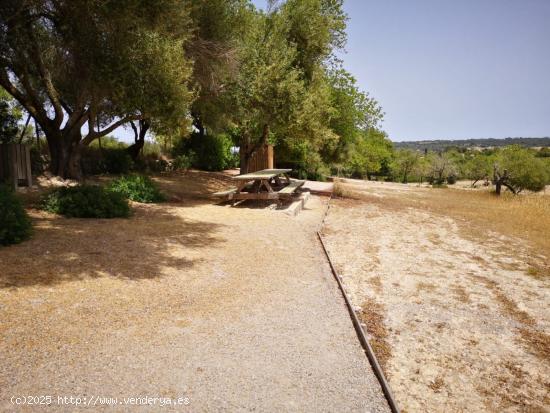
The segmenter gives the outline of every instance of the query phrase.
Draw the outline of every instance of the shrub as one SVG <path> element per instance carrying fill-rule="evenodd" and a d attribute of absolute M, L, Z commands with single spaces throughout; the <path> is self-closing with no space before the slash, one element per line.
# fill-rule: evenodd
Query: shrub
<path fill-rule="evenodd" d="M 16 197 L 15 193 L 8 188 L 0 184 L 0 245 L 8 245 L 18 243 L 28 238 L 31 233 L 31 222 L 19 199 Z"/>
<path fill-rule="evenodd" d="M 102 187 L 90 185 L 81 185 L 83 186 L 65 187 L 58 188 L 46 195 L 42 201 L 42 208 L 50 212 L 60 214 L 68 217 L 91 218 L 104 218 L 127 217 L 130 215 L 130 208 L 127 200 L 122 194 L 114 192 L 108 191 Z"/>
<path fill-rule="evenodd" d="M 172 166 L 174 170 L 187 170 L 191 168 L 196 161 L 196 156 L 193 151 L 190 151 L 189 154 L 183 154 L 176 157 L 174 159 L 172 163 Z"/>
<path fill-rule="evenodd" d="M 83 148 L 81 156 L 81 164 L 82 172 L 86 175 L 92 175 L 103 174 L 107 173 L 107 168 L 104 155 L 101 149 L 91 146 Z"/>
<path fill-rule="evenodd" d="M 453 174 L 451 175 L 449 175 L 446 180 L 449 185 L 452 185 L 456 183 L 457 181 L 457 176 Z"/>
<path fill-rule="evenodd" d="M 178 140 L 174 145 L 172 154 L 175 158 L 181 155 L 192 156 L 193 152 L 195 156 L 193 163 L 194 166 L 200 169 L 212 171 L 220 171 L 232 166 L 235 162 L 235 158 L 231 151 L 233 144 L 231 137 L 227 134 L 211 135 L 201 135 L 198 133 L 194 133 L 189 137 Z"/>
<path fill-rule="evenodd" d="M 108 173 L 115 174 L 126 174 L 130 172 L 134 167 L 134 163 L 131 157 L 125 149 L 114 149 L 108 148 L 110 149 L 104 149 L 105 163 L 106 169 Z"/>
<path fill-rule="evenodd" d="M 109 186 L 109 191 L 120 194 L 133 201 L 145 203 L 150 203 L 161 202 L 166 200 L 165 196 L 161 193 L 156 184 L 148 177 L 141 175 L 131 175 L 127 176 L 124 176 L 112 182 Z"/>

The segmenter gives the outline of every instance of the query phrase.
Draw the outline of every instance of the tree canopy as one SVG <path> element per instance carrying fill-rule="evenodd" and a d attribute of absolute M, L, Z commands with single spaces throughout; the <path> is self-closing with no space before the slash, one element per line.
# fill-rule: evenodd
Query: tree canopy
<path fill-rule="evenodd" d="M 378 126 L 384 115 L 376 100 L 358 89 L 354 78 L 342 68 L 334 54 L 346 44 L 346 17 L 342 0 L 302 0 L 272 1 L 267 11 L 257 10 L 249 0 L 162 0 L 151 2 L 136 0 L 81 0 L 52 2 L 47 0 L 5 0 L 0 15 L 0 83 L 36 121 L 48 141 L 52 172 L 63 177 L 80 178 L 80 154 L 83 147 L 123 125 L 132 126 L 136 139 L 129 152 L 136 159 L 149 130 L 165 135 L 190 133 L 190 120 L 198 134 L 231 132 L 241 150 L 241 165 L 246 170 L 248 160 L 258 146 L 270 142 L 276 145 L 280 162 L 297 162 L 310 172 L 336 164 L 359 175 L 375 173 L 389 166 L 389 141 Z"/>
<path fill-rule="evenodd" d="M 193 96 L 187 85 L 193 68 L 183 52 L 184 43 L 189 39 L 191 21 L 187 2 L 178 0 L 163 0 L 152 2 L 136 0 L 77 0 L 53 2 L 44 0 L 5 0 L 0 11 L 0 83 L 36 120 L 46 135 L 50 151 L 52 171 L 60 176 L 79 177 L 79 152 L 81 146 L 109 133 L 128 121 L 150 117 L 161 119 L 175 119 L 184 117 Z"/>

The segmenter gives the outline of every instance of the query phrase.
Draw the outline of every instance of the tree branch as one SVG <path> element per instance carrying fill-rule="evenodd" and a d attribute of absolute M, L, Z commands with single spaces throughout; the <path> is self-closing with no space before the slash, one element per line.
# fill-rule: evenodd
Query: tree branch
<path fill-rule="evenodd" d="M 82 144 L 87 145 L 97 138 L 102 137 L 110 133 L 122 125 L 128 122 L 135 120 L 139 120 L 143 117 L 140 115 L 129 115 L 115 122 L 105 129 L 101 131 L 96 131 L 90 130 L 87 136 L 83 139 Z"/>
<path fill-rule="evenodd" d="M 35 99 L 33 99 L 26 94 L 21 91 L 10 81 L 8 73 L 4 70 L 0 70 L 0 85 L 18 101 L 25 109 L 29 113 L 40 123 L 44 130 L 47 125 L 47 121 L 48 119 L 43 107 L 38 107 L 36 104 Z"/>
<path fill-rule="evenodd" d="M 63 121 L 64 117 L 63 110 L 58 93 L 53 84 L 50 72 L 47 70 L 41 55 L 40 51 L 37 46 L 38 43 L 32 31 L 32 26 L 30 23 L 27 27 L 27 32 L 31 41 L 35 64 L 36 64 L 40 77 L 44 84 L 46 92 L 53 107 L 55 114 L 54 123 L 58 129 Z"/>
<path fill-rule="evenodd" d="M 133 122 L 134 121 L 130 121 L 129 123 L 132 128 L 134 132 L 134 143 L 137 143 L 138 141 L 138 132 L 137 128 Z"/>

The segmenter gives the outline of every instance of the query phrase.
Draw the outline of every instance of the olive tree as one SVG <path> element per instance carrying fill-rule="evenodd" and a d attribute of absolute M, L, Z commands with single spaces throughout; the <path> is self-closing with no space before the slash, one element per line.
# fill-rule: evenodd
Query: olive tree
<path fill-rule="evenodd" d="M 488 180 L 491 174 L 491 158 L 483 154 L 478 153 L 474 153 L 472 157 L 466 161 L 464 168 L 464 176 L 473 181 L 471 185 L 473 188 L 477 182 L 481 180 Z"/>
<path fill-rule="evenodd" d="M 496 195 L 500 195 L 503 186 L 509 189 L 512 193 L 517 194 L 524 190 L 535 191 L 533 192 L 541 191 L 549 183 L 550 177 L 550 172 L 544 162 L 539 158 L 530 150 L 517 145 L 513 145 L 505 148 L 498 153 L 493 168 L 493 183 L 495 186 Z"/>
<path fill-rule="evenodd" d="M 69 1 L 29 0 L 3 0 L 0 10 L 0 83 L 36 121 L 46 137 L 51 157 L 50 171 L 62 177 L 80 178 L 80 154 L 83 147 L 130 121 L 184 118 L 193 95 L 187 85 L 192 73 L 191 63 L 184 55 L 184 46 L 190 35 L 189 2 L 182 0 L 159 0 L 147 2 L 136 0 L 73 0 Z"/>
<path fill-rule="evenodd" d="M 234 121 L 240 132 L 241 162 L 241 172 L 247 172 L 250 158 L 257 148 L 271 140 L 282 146 L 297 148 L 308 147 L 306 152 L 317 152 L 323 141 L 337 138 L 327 125 L 331 110 L 330 99 L 330 89 L 326 80 L 324 62 L 331 54 L 333 49 L 341 45 L 345 20 L 341 1 L 327 0 L 289 0 L 278 6 L 274 6 L 267 12 L 253 11 L 239 51 L 240 70 L 237 78 L 231 86 L 234 105 Z"/>
<path fill-rule="evenodd" d="M 414 151 L 409 149 L 402 149 L 396 151 L 391 167 L 392 173 L 395 177 L 400 179 L 402 183 L 408 183 L 409 178 L 415 170 L 420 160 L 420 155 L 418 151 Z"/>

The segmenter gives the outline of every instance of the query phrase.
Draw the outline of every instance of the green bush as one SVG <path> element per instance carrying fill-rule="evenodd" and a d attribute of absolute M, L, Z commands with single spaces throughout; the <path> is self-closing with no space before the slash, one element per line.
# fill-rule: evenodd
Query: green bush
<path fill-rule="evenodd" d="M 183 154 L 176 157 L 174 159 L 172 163 L 172 166 L 174 170 L 187 170 L 191 168 L 196 161 L 196 156 L 193 151 L 190 151 L 189 154 Z"/>
<path fill-rule="evenodd" d="M 83 148 L 81 155 L 81 165 L 82 171 L 84 175 L 92 175 L 105 174 L 108 172 L 103 151 L 97 147 L 90 146 Z"/>
<path fill-rule="evenodd" d="M 205 170 L 212 171 L 220 171 L 233 166 L 235 162 L 235 157 L 231 151 L 233 144 L 231 137 L 227 134 L 211 135 L 204 135 L 202 136 L 198 133 L 194 133 L 189 137 L 178 140 L 174 145 L 172 153 L 175 158 L 182 155 L 191 156 L 195 154 L 192 166 Z"/>
<path fill-rule="evenodd" d="M 131 157 L 125 149 L 104 149 L 104 155 L 106 171 L 112 174 L 126 174 L 130 172 L 134 167 L 134 163 Z"/>
<path fill-rule="evenodd" d="M 131 175 L 127 176 L 124 176 L 112 182 L 109 186 L 109 191 L 120 194 L 133 201 L 145 203 L 150 203 L 161 202 L 166 200 L 165 196 L 161 193 L 156 184 L 148 177 L 141 175 Z"/>
<path fill-rule="evenodd" d="M 45 196 L 42 200 L 42 208 L 50 212 L 60 214 L 68 217 L 89 218 L 104 218 L 127 217 L 130 215 L 130 209 L 128 201 L 122 194 L 106 190 L 105 188 L 99 186 L 87 185 L 67 187 L 62 187 L 54 190 Z"/>
<path fill-rule="evenodd" d="M 10 189 L 0 184 L 0 245 L 8 245 L 18 243 L 26 239 L 30 236 L 32 227 L 30 220 L 23 207 L 20 201 Z"/>

